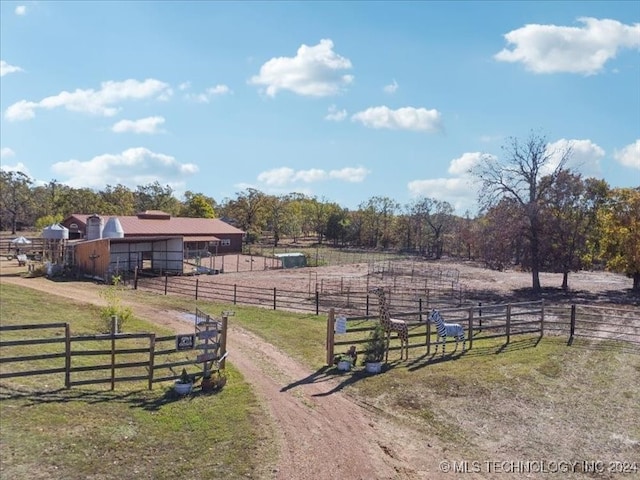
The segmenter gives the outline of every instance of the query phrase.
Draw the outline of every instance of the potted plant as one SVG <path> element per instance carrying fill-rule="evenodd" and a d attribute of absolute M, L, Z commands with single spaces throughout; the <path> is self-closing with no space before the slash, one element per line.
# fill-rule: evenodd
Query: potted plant
<path fill-rule="evenodd" d="M 337 366 L 338 370 L 343 371 L 349 371 L 356 362 L 357 358 L 357 352 L 355 346 L 351 346 L 347 352 L 343 354 L 336 355 L 334 358 L 334 362 Z"/>
<path fill-rule="evenodd" d="M 205 371 L 202 380 L 201 385 L 202 391 L 212 391 L 220 389 L 226 384 L 227 377 L 225 371 L 219 369 L 213 372 L 210 370 Z"/>
<path fill-rule="evenodd" d="M 365 370 L 369 373 L 380 373 L 384 356 L 386 349 L 385 333 L 384 329 L 380 323 L 377 323 L 374 329 L 370 332 L 368 341 L 365 347 L 364 356 L 365 354 L 364 360 Z"/>
<path fill-rule="evenodd" d="M 175 392 L 179 395 L 187 395 L 192 391 L 194 378 L 193 376 L 188 374 L 185 368 L 183 368 L 180 377 L 176 380 L 174 384 L 174 388 Z"/>

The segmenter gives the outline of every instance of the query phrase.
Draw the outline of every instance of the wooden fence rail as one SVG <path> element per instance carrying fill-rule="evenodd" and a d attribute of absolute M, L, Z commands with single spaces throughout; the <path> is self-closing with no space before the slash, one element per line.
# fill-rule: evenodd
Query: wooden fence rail
<path fill-rule="evenodd" d="M 200 281 L 198 277 L 166 275 L 162 277 L 151 277 L 139 278 L 134 284 L 134 288 L 144 289 L 165 295 L 175 295 L 202 300 L 218 301 L 224 303 L 259 306 L 273 309 L 312 312 L 318 315 L 322 312 L 328 312 L 330 308 L 336 308 L 354 315 L 363 314 L 368 316 L 373 306 L 377 304 L 377 298 L 366 291 L 358 291 L 339 293 L 323 293 L 318 290 L 312 292 L 287 290 L 274 287 L 265 288 L 216 282 Z M 413 292 L 391 290 L 388 294 L 388 304 L 396 310 L 421 310 L 431 305 L 458 306 L 463 302 L 457 291 L 425 289 Z"/>
<path fill-rule="evenodd" d="M 166 336 L 158 336 L 154 333 L 130 333 L 83 335 L 71 336 L 68 323 L 51 323 L 47 324 L 15 325 L 0 325 L 0 332 L 19 332 L 28 335 L 32 332 L 47 329 L 64 329 L 63 335 L 46 338 L 23 338 L 0 341 L 0 352 L 6 355 L 12 349 L 46 345 L 56 351 L 36 354 L 18 354 L 0 357 L 0 379 L 6 379 L 42 375 L 63 374 L 65 388 L 82 385 L 109 384 L 112 391 L 117 383 L 123 382 L 146 381 L 150 390 L 156 383 L 174 380 L 180 376 L 182 368 L 198 364 L 197 354 L 202 352 L 195 349 L 178 351 L 176 335 Z M 221 356 L 226 352 L 226 338 L 227 322 L 224 316 L 221 325 L 221 345 L 223 349 Z M 57 362 L 56 366 L 43 368 L 42 360 Z M 203 374 L 199 371 L 191 375 L 197 377 Z"/>
<path fill-rule="evenodd" d="M 447 323 L 460 323 L 465 330 L 465 336 L 471 350 L 475 341 L 500 338 L 505 338 L 505 343 L 509 344 L 513 335 L 538 334 L 542 337 L 546 333 L 568 336 L 568 346 L 577 338 L 615 341 L 631 347 L 635 351 L 640 345 L 640 316 L 637 310 L 621 309 L 580 305 L 560 305 L 548 306 L 542 301 L 505 304 L 487 305 L 480 304 L 474 307 L 445 309 L 440 310 Z M 331 364 L 335 355 L 336 347 L 361 346 L 367 342 L 367 334 L 374 328 L 378 316 L 358 316 L 346 317 L 347 334 L 335 336 L 334 331 L 335 312 L 332 308 L 327 318 L 327 339 L 326 343 L 327 363 Z M 409 331 L 409 350 L 425 350 L 428 356 L 431 352 L 431 346 L 435 344 L 435 329 L 426 319 L 426 311 L 421 311 L 394 313 L 392 317 L 407 320 Z M 388 350 L 400 350 L 399 344 L 395 341 Z M 448 343 L 456 340 L 448 339 Z M 364 352 L 358 349 L 359 354 Z"/>

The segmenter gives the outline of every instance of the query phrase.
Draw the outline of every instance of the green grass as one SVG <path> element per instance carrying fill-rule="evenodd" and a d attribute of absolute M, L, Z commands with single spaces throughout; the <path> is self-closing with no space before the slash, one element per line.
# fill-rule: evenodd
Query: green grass
<path fill-rule="evenodd" d="M 146 382 L 117 384 L 115 392 L 102 387 L 62 389 L 63 374 L 0 380 L 0 412 L 3 424 L 0 433 L 2 478 L 23 479 L 43 478 L 66 479 L 99 478 L 103 479 L 242 478 L 255 476 L 275 459 L 275 451 L 269 446 L 272 426 L 268 424 L 254 394 L 237 371 L 228 365 L 228 381 L 224 389 L 214 394 L 197 394 L 181 399 L 175 397 L 169 383 L 156 386 L 152 391 L 144 389 Z M 2 297 L 1 324 L 70 322 L 72 335 L 100 333 L 99 308 L 72 303 L 56 297 L 4 284 L 0 286 Z M 40 345 L 27 347 L 3 347 L 2 356 L 41 353 L 52 346 Z M 171 333 L 139 320 L 132 320 L 126 331 L 156 331 L 160 334 Z M 2 339 L 25 338 L 23 333 L 3 332 Z M 60 331 L 40 330 L 37 336 L 60 335 Z"/>
<path fill-rule="evenodd" d="M 637 458 L 640 441 L 640 382 L 640 355 L 623 351 L 618 343 L 578 341 L 568 348 L 564 338 L 516 336 L 505 346 L 502 339 L 474 341 L 473 349 L 463 355 L 427 356 L 425 347 L 411 349 L 409 361 L 398 362 L 399 352 L 390 352 L 388 369 L 381 375 L 367 376 L 359 368 L 350 373 L 337 375 L 343 391 L 389 416 L 425 432 L 435 443 L 463 458 L 510 460 L 516 459 L 627 460 Z M 46 394 L 34 394 L 33 385 L 2 392 L 2 465 L 11 478 L 35 478 L 25 473 L 39 466 L 43 478 L 86 478 L 86 463 L 100 462 L 102 478 L 168 478 L 175 473 L 184 478 L 235 478 L 257 470 L 261 461 L 253 450 L 263 451 L 269 435 L 253 395 L 233 368 L 228 386 L 218 395 L 174 401 L 159 391 L 105 391 L 74 389 Z M 198 301 L 197 307 L 217 317 L 224 310 L 236 311 L 230 322 L 249 329 L 313 369 L 324 367 L 326 317 Z M 52 317 L 68 319 L 78 329 L 95 330 L 99 316 L 97 310 L 13 290 L 3 288 L 2 319 L 32 323 L 43 312 Z M 195 300 L 129 290 L 123 294 L 123 301 L 148 302 L 159 308 L 194 313 Z M 202 462 L 193 456 L 208 460 L 207 474 L 201 474 L 198 469 Z M 149 330 L 149 324 L 130 324 L 127 329 Z M 154 471 L 151 460 L 161 462 Z"/>

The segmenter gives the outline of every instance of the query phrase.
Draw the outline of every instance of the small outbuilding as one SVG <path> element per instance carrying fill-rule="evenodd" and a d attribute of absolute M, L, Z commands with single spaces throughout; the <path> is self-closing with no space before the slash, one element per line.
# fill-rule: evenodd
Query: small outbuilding
<path fill-rule="evenodd" d="M 283 253 L 279 254 L 275 254 L 274 256 L 281 261 L 282 268 L 298 268 L 307 266 L 306 260 L 306 256 L 302 253 Z"/>

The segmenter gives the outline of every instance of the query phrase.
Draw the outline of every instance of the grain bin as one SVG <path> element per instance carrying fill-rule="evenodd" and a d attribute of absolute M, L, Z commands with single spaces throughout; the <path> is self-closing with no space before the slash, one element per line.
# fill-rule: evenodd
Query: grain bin
<path fill-rule="evenodd" d="M 92 240 L 101 239 L 104 226 L 103 219 L 97 215 L 93 215 L 87 218 L 87 231 L 86 240 Z"/>

